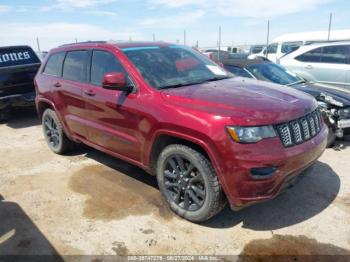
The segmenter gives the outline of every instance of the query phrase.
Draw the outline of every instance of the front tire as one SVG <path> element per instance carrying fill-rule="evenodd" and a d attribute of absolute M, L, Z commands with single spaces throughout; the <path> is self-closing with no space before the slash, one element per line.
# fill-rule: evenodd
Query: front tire
<path fill-rule="evenodd" d="M 71 149 L 72 145 L 72 143 L 67 137 L 64 132 L 63 127 L 57 116 L 57 114 L 51 109 L 46 109 L 43 114 L 42 117 L 42 126 L 45 139 L 49 147 L 54 153 L 59 154 L 63 154 L 67 152 Z"/>
<path fill-rule="evenodd" d="M 188 220 L 195 222 L 202 222 L 209 219 L 221 211 L 224 207 L 226 203 L 226 199 L 214 169 L 209 160 L 202 154 L 189 147 L 182 145 L 169 145 L 161 153 L 157 162 L 157 177 L 158 185 L 162 194 L 165 198 L 171 209 L 178 215 Z"/>

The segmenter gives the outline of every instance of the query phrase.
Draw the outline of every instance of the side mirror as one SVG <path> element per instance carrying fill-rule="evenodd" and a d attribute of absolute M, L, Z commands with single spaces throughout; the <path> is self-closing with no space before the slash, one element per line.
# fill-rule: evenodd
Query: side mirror
<path fill-rule="evenodd" d="M 118 90 L 127 92 L 131 92 L 133 88 L 133 87 L 128 85 L 127 80 L 127 79 L 124 73 L 120 72 L 114 72 L 112 73 L 108 73 L 103 76 L 103 79 L 102 84 L 103 88 L 111 90 Z"/>

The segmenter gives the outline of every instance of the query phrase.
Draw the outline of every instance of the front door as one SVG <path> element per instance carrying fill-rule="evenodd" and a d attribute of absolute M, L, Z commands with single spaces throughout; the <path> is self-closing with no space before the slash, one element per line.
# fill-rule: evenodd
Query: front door
<path fill-rule="evenodd" d="M 103 89 L 102 84 L 103 77 L 106 73 L 117 72 L 122 72 L 127 75 L 127 73 L 119 61 L 114 54 L 108 51 L 100 50 L 95 50 L 92 52 L 91 65 L 91 70 L 90 83 L 83 91 L 86 104 L 86 109 L 88 117 L 88 139 L 91 143 L 120 155 L 136 161 L 140 161 L 140 143 L 139 128 L 142 118 L 134 109 L 139 99 L 137 94 L 128 94 L 122 91 Z M 132 83 L 128 77 L 130 85 Z"/>

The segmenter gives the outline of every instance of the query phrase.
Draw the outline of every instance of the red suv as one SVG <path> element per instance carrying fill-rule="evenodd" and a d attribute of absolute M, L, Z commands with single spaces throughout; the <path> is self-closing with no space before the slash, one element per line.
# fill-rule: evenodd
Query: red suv
<path fill-rule="evenodd" d="M 199 52 L 187 47 L 159 42 L 137 42 L 125 43 L 89 42 L 62 46 L 51 51 L 37 74 L 35 81 L 37 94 L 36 101 L 37 110 L 42 120 L 44 135 L 50 148 L 56 153 L 62 154 L 68 150 L 73 142 L 83 143 L 136 165 L 157 177 L 160 190 L 172 210 L 179 215 L 191 221 L 205 221 L 220 211 L 228 200 L 233 210 L 255 203 L 273 198 L 321 155 L 325 149 L 328 131 L 319 114 L 316 101 L 310 96 L 290 88 L 281 88 L 277 85 L 233 76 Z"/>

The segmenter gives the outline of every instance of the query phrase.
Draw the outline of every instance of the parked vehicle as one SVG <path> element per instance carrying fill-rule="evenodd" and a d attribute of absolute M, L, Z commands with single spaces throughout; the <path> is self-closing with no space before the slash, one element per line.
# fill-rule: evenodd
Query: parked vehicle
<path fill-rule="evenodd" d="M 253 45 L 250 47 L 249 54 L 249 55 L 253 55 L 261 53 L 265 47 L 265 45 Z"/>
<path fill-rule="evenodd" d="M 220 50 L 220 51 L 216 49 L 210 49 L 203 51 L 203 54 L 207 56 L 211 59 L 215 61 L 220 61 L 222 60 L 231 58 L 231 53 L 227 51 Z"/>
<path fill-rule="evenodd" d="M 29 46 L 11 46 L 7 47 L 0 47 L 0 122 L 6 119 L 11 109 L 18 107 L 34 106 L 35 90 L 33 82 L 35 74 L 36 74 L 41 64 L 39 59 L 34 52 Z"/>
<path fill-rule="evenodd" d="M 277 63 L 283 56 L 296 50 L 301 46 L 310 44 L 315 43 L 322 43 L 329 42 L 328 37 L 328 31 L 312 31 L 310 32 L 306 32 L 287 34 L 282 35 L 272 40 L 271 44 L 268 46 L 268 50 L 266 55 L 266 47 L 258 53 L 250 55 L 248 59 L 254 59 L 258 57 L 265 57 L 273 62 Z M 350 41 L 350 30 L 332 30 L 330 37 L 330 41 Z"/>
<path fill-rule="evenodd" d="M 286 43 L 280 43 L 282 44 L 274 43 L 270 44 L 266 50 L 266 46 L 258 53 L 252 54 L 247 57 L 250 59 L 255 59 L 259 58 L 264 57 L 273 62 L 277 63 L 281 57 L 298 49 L 302 44 L 302 42 L 290 42 Z"/>
<path fill-rule="evenodd" d="M 218 62 L 228 59 L 246 59 L 248 56 L 248 54 L 244 53 L 232 53 L 225 51 L 221 50 L 219 53 L 219 50 L 209 49 L 202 53 L 207 56 L 212 60 Z"/>
<path fill-rule="evenodd" d="M 335 42 L 333 43 L 314 44 L 301 47 L 296 51 L 284 57 L 280 60 L 280 64 L 304 79 L 310 81 L 337 86 L 344 87 L 350 90 L 350 42 Z"/>
<path fill-rule="evenodd" d="M 151 174 L 156 175 L 160 190 L 170 207 L 176 214 L 192 221 L 205 221 L 219 212 L 228 200 L 234 210 L 275 197 L 281 190 L 295 181 L 300 173 L 315 162 L 325 149 L 328 131 L 320 116 L 315 98 L 293 89 L 282 89 L 278 86 L 242 78 L 236 78 L 206 57 L 191 48 L 159 42 L 101 43 L 90 42 L 62 46 L 51 51 L 35 79 L 37 91 L 36 105 L 43 124 L 44 135 L 49 146 L 53 152 L 62 154 L 68 150 L 72 142 L 80 142 L 139 166 Z"/>
<path fill-rule="evenodd" d="M 336 137 L 342 138 L 344 135 L 350 135 L 350 92 L 346 90 L 332 88 L 326 85 L 311 83 L 297 76 L 281 66 L 265 60 L 247 60 L 232 60 L 223 60 L 223 65 L 227 70 L 235 75 L 265 81 L 271 82 L 282 85 L 288 86 L 307 93 L 313 96 L 318 102 L 327 124 L 330 130 L 327 144 L 332 145 Z"/>

